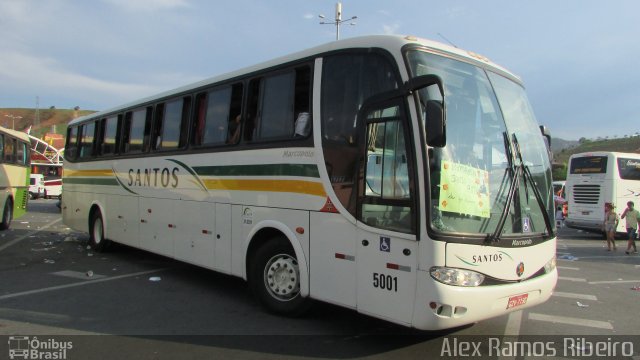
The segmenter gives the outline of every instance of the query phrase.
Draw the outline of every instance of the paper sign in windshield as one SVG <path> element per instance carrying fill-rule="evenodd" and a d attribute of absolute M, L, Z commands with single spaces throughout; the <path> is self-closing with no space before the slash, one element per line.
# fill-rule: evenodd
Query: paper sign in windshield
<path fill-rule="evenodd" d="M 487 171 L 463 164 L 446 161 L 442 161 L 441 168 L 441 176 L 439 206 L 439 210 L 486 218 L 490 217 L 489 175 Z"/>

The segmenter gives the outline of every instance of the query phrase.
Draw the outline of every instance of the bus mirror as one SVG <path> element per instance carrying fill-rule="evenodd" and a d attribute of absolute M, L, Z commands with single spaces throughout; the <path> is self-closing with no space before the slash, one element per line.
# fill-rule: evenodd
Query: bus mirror
<path fill-rule="evenodd" d="M 423 104 L 423 108 L 425 120 L 426 141 L 429 146 L 436 147 L 444 147 L 446 144 L 446 120 L 444 102 L 444 92 L 442 79 L 436 75 L 423 75 L 411 79 L 405 85 L 406 92 L 411 92 L 418 91 L 419 101 Z"/>
<path fill-rule="evenodd" d="M 443 85 L 442 81 L 440 77 L 436 75 L 423 75 L 421 76 L 415 77 L 409 80 L 406 84 L 406 90 L 410 92 L 411 91 L 419 90 L 433 85 L 437 85 L 441 96 L 444 97 L 444 92 Z"/>
<path fill-rule="evenodd" d="M 553 163 L 553 153 L 551 149 L 551 135 L 549 130 L 546 126 L 542 125 L 540 125 L 541 134 L 542 134 L 547 150 L 550 162 Z"/>
<path fill-rule="evenodd" d="M 542 125 L 539 126 L 543 137 L 547 139 L 548 145 L 551 146 L 551 135 L 549 130 L 546 126 Z"/>
<path fill-rule="evenodd" d="M 444 108 L 442 102 L 438 100 L 428 100 L 426 103 L 425 115 L 426 119 L 425 123 L 426 141 L 429 146 L 436 147 L 444 147 L 446 144 L 446 125 L 444 113 Z"/>

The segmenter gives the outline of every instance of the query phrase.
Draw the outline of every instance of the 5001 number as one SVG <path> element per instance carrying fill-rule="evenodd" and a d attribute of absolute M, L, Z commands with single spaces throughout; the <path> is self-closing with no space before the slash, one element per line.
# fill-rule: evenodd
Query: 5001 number
<path fill-rule="evenodd" d="M 377 273 L 373 273 L 373 287 L 383 289 L 385 290 L 397 292 L 398 286 L 398 278 L 390 275 L 381 274 Z"/>

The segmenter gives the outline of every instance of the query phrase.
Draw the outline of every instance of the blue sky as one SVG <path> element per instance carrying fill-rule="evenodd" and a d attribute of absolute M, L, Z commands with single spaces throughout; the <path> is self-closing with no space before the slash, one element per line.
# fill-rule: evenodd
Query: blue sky
<path fill-rule="evenodd" d="M 315 0 L 227 1 L 189 0 L 0 0 L 0 107 L 34 108 L 38 95 L 40 107 L 74 108 L 101 110 L 216 75 L 334 40 L 336 27 L 319 24 L 318 13 L 333 18 L 335 1 Z M 482 54 L 517 74 L 523 79 L 539 122 L 548 126 L 554 136 L 569 139 L 622 136 L 640 131 L 640 72 L 636 63 L 640 56 L 640 0 L 487 0 L 481 1 L 459 0 L 435 1 L 431 0 L 343 0 L 343 17 L 358 16 L 357 26 L 343 26 L 341 38 L 375 34 L 409 34 L 444 42 L 441 34 L 459 47 Z"/>

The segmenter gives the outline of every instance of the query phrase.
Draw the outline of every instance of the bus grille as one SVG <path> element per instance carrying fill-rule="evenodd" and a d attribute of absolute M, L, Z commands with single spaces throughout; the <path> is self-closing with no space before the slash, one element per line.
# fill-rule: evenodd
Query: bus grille
<path fill-rule="evenodd" d="M 600 195 L 600 185 L 574 185 L 573 190 L 573 199 L 575 203 L 580 204 L 598 204 Z"/>

